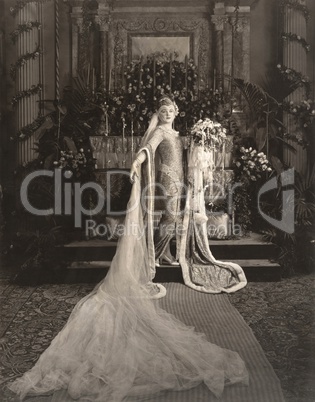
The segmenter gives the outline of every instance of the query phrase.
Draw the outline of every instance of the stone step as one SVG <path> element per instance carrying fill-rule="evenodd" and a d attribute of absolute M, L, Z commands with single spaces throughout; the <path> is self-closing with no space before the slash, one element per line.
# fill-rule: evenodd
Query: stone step
<path fill-rule="evenodd" d="M 101 280 L 106 274 L 112 262 L 108 260 L 106 261 L 73 261 L 68 267 L 65 273 L 65 282 L 84 282 L 89 281 L 93 282 Z M 234 259 L 229 261 L 239 264 L 243 268 L 248 281 L 279 281 L 281 278 L 281 268 L 279 264 L 266 259 L 256 259 L 252 260 L 248 259 L 242 260 L 238 259 Z M 155 280 L 159 282 L 183 282 L 181 270 L 179 266 L 164 265 L 156 268 L 156 275 Z"/>
<path fill-rule="evenodd" d="M 217 240 L 209 240 L 209 245 L 212 252 L 216 259 L 224 259 L 228 260 L 233 259 L 274 259 L 277 253 L 275 245 L 271 243 L 263 241 L 260 235 L 253 233 L 248 237 L 244 237 L 239 239 Z M 92 240 L 79 241 L 75 241 L 66 245 L 56 248 L 56 251 L 61 259 L 68 261 L 93 261 L 110 261 L 114 256 L 116 251 L 117 243 L 116 241 L 109 241 L 101 239 L 90 239 Z M 172 245 L 173 252 L 175 252 L 175 241 Z"/>

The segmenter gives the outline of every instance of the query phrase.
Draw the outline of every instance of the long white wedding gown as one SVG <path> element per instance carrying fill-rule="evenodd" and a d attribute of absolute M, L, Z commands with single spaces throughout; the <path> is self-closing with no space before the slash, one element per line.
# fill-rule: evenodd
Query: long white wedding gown
<path fill-rule="evenodd" d="M 74 399 L 104 402 L 119 402 L 130 396 L 144 397 L 166 390 L 184 390 L 194 387 L 203 382 L 218 397 L 222 394 L 224 386 L 239 382 L 248 384 L 248 374 L 243 361 L 237 353 L 229 350 L 223 349 L 207 341 L 205 334 L 197 333 L 192 327 L 188 327 L 158 306 L 157 298 L 165 294 L 163 286 L 157 286 L 151 283 L 153 273 L 149 268 L 154 257 L 154 251 L 143 234 L 145 229 L 140 202 L 140 182 L 136 181 L 133 186 L 125 223 L 126 233 L 119 241 L 116 254 L 106 277 L 94 290 L 77 304 L 64 327 L 40 357 L 34 367 L 10 385 L 10 389 L 17 393 L 23 398 L 27 395 L 39 395 L 63 389 Z M 147 230 L 152 237 L 152 229 L 149 224 Z"/>

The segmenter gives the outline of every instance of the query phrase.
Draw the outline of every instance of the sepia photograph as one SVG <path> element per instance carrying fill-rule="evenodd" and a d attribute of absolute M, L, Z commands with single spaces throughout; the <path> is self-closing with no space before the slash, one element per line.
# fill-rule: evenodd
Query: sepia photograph
<path fill-rule="evenodd" d="M 315 402 L 315 334 L 314 330 L 315 226 L 315 0 L 0 0 L 0 402 Z"/>

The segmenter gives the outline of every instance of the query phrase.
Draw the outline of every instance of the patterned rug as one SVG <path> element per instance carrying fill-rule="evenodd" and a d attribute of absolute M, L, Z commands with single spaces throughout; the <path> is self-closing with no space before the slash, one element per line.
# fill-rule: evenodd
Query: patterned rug
<path fill-rule="evenodd" d="M 313 384 L 314 372 L 314 333 L 313 328 L 314 307 L 313 275 L 288 279 L 274 283 L 250 283 L 247 288 L 235 294 L 229 296 L 230 302 L 237 308 L 253 331 L 280 380 L 287 402 L 310 402 L 315 400 L 315 388 Z M 87 294 L 94 286 L 85 284 L 63 285 L 44 285 L 37 287 L 25 287 L 8 284 L 7 280 L 2 280 L 0 284 L 1 290 L 1 331 L 0 345 L 1 349 L 0 374 L 1 389 L 0 400 L 4 402 L 16 400 L 14 396 L 5 386 L 7 382 L 16 377 L 32 366 L 37 359 L 39 354 L 48 346 L 51 340 L 62 327 L 77 301 Z"/>
<path fill-rule="evenodd" d="M 229 295 L 230 302 L 236 307 L 253 331 L 280 380 L 284 395 L 287 402 L 315 402 L 315 364 L 314 297 L 314 274 L 283 279 L 279 282 L 260 283 L 252 282 L 242 291 Z"/>

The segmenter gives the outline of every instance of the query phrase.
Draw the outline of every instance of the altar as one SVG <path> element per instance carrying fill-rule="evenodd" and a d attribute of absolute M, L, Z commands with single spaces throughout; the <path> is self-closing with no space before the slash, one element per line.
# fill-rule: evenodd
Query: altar
<path fill-rule="evenodd" d="M 141 136 L 114 136 L 98 135 L 98 136 L 89 136 L 91 147 L 93 152 L 93 156 L 96 160 L 96 166 L 97 170 L 112 169 L 116 168 L 119 169 L 130 169 L 132 161 L 134 160 L 136 154 L 139 149 L 142 138 Z M 228 135 L 225 142 L 224 152 L 219 152 L 215 153 L 215 165 L 218 172 L 222 170 L 231 170 L 232 166 L 233 136 Z M 189 142 L 189 138 L 188 136 L 181 137 L 184 147 L 187 148 Z"/>

